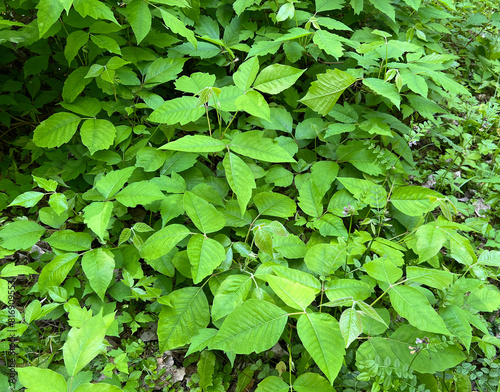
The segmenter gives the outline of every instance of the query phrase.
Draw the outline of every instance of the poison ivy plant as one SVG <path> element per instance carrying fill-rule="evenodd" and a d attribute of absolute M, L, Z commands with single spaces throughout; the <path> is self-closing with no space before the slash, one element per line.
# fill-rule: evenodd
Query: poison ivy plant
<path fill-rule="evenodd" d="M 462 193 L 487 189 L 492 206 L 497 201 L 499 156 L 496 152 L 498 120 L 495 90 L 498 86 L 498 12 L 484 12 L 478 4 L 422 1 L 297 1 L 133 0 L 117 3 L 101 0 L 17 0 L 0 3 L 1 122 L 11 139 L 1 164 L 0 284 L 4 316 L 15 320 L 12 334 L 23 348 L 17 364 L 18 382 L 13 386 L 31 391 L 125 391 L 178 388 L 181 380 L 166 379 L 159 363 L 143 365 L 138 340 L 157 340 L 158 357 L 182 350 L 185 367 L 196 361 L 197 373 L 190 380 L 190 389 L 210 392 L 229 390 L 233 373 L 237 392 L 256 386 L 257 392 L 331 390 L 396 391 L 472 389 L 457 370 L 482 353 L 491 360 L 500 344 L 487 314 L 500 309 L 500 292 L 497 286 L 500 242 L 492 220 L 487 220 L 485 199 L 468 213 Z M 8 287 L 15 277 L 15 316 L 10 315 Z M 37 358 L 24 348 L 44 340 L 44 355 Z M 473 96 L 478 88 L 492 99 L 481 107 Z M 423 177 L 431 168 L 439 177 L 435 184 Z M 480 77 L 464 75 L 477 67 Z M 461 178 L 463 167 L 471 177 Z"/>

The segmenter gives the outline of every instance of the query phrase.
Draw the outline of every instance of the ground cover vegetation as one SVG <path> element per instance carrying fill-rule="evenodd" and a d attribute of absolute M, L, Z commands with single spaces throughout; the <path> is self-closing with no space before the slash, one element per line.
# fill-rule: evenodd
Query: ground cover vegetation
<path fill-rule="evenodd" d="M 14 362 L 17 373 L 9 388 L 36 392 L 191 391 L 325 392 L 336 391 L 498 391 L 500 334 L 498 277 L 500 264 L 499 202 L 500 198 L 498 92 L 500 62 L 498 2 L 406 0 L 221 0 L 12 0 L 0 2 L 0 119 L 1 133 L 0 192 L 1 390 L 7 389 Z"/>

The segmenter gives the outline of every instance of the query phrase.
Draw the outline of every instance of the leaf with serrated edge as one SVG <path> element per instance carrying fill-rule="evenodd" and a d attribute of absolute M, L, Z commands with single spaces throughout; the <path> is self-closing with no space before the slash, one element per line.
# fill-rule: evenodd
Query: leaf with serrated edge
<path fill-rule="evenodd" d="M 340 96 L 350 85 L 356 81 L 356 78 L 345 72 L 336 69 L 334 70 L 327 70 L 327 72 L 317 76 L 317 81 L 313 82 L 306 95 L 300 101 L 318 113 L 324 115 L 328 114 L 333 108 Z"/>
<path fill-rule="evenodd" d="M 180 347 L 190 342 L 193 337 L 197 335 L 199 330 L 206 327 L 210 320 L 208 301 L 202 289 L 198 287 L 187 287 L 171 292 L 169 296 L 173 307 L 163 306 L 160 315 L 158 325 L 158 334 L 160 349 L 162 352 Z"/>

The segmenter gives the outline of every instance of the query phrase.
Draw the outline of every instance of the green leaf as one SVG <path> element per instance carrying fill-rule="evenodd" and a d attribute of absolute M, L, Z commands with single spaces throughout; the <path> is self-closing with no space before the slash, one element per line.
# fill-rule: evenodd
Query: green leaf
<path fill-rule="evenodd" d="M 264 97 L 258 92 L 254 90 L 250 90 L 236 98 L 235 103 L 237 110 L 246 112 L 254 116 L 261 118 L 265 120 L 270 121 L 270 111 L 269 106 Z"/>
<path fill-rule="evenodd" d="M 90 36 L 88 32 L 81 30 L 76 30 L 69 34 L 66 40 L 66 45 L 64 49 L 64 55 L 69 65 L 71 63 L 78 53 L 78 52 L 83 46 L 87 44 Z"/>
<path fill-rule="evenodd" d="M 238 87 L 245 92 L 249 90 L 256 77 L 259 70 L 259 61 L 257 57 L 253 57 L 241 64 L 238 69 L 233 75 L 234 84 Z"/>
<path fill-rule="evenodd" d="M 371 296 L 372 290 L 372 286 L 365 282 L 360 280 L 352 279 L 333 279 L 325 284 L 325 292 L 327 296 L 330 301 L 335 301 L 344 298 L 350 297 L 356 301 L 361 301 L 366 299 Z"/>
<path fill-rule="evenodd" d="M 117 201 L 128 207 L 135 207 L 138 205 L 146 205 L 158 200 L 164 199 L 165 195 L 162 193 L 157 185 L 149 181 L 139 181 L 128 185 L 118 193 L 115 197 Z"/>
<path fill-rule="evenodd" d="M 139 44 L 147 35 L 151 29 L 151 13 L 147 4 L 142 0 L 133 0 L 128 3 L 126 8 L 128 19 L 136 37 L 137 44 Z"/>
<path fill-rule="evenodd" d="M 33 141 L 38 147 L 42 147 L 49 148 L 58 147 L 65 143 L 69 142 L 75 133 L 81 120 L 79 117 L 71 113 L 60 112 L 53 115 L 39 124 L 34 132 Z"/>
<path fill-rule="evenodd" d="M 43 193 L 34 191 L 29 191 L 21 194 L 14 199 L 8 206 L 20 206 L 30 208 L 34 206 L 41 200 L 44 195 Z"/>
<path fill-rule="evenodd" d="M 195 121 L 203 115 L 205 111 L 203 106 L 197 106 L 198 100 L 195 96 L 184 96 L 182 97 L 166 101 L 162 105 L 152 112 L 148 119 L 153 122 L 174 125 L 177 123 L 184 125 L 190 122 Z"/>
<path fill-rule="evenodd" d="M 316 45 L 326 53 L 336 58 L 336 59 L 340 58 L 343 54 L 343 48 L 341 43 L 339 39 L 340 37 L 335 34 L 330 33 L 325 30 L 317 30 L 314 34 L 313 41 Z"/>
<path fill-rule="evenodd" d="M 40 187 L 44 189 L 45 191 L 50 192 L 55 192 L 57 188 L 58 184 L 57 181 L 49 179 L 49 180 L 39 177 L 32 175 L 33 178 L 38 185 Z"/>
<path fill-rule="evenodd" d="M 122 389 L 114 385 L 103 383 L 97 383 L 99 384 L 91 383 L 83 383 L 85 384 L 81 384 L 73 391 L 76 392 L 122 392 Z"/>
<path fill-rule="evenodd" d="M 69 207 L 68 208 L 68 204 L 67 199 L 65 195 L 61 193 L 53 193 L 49 198 L 49 204 L 57 214 L 61 214 L 67 211 Z"/>
<path fill-rule="evenodd" d="M 85 88 L 85 86 L 92 82 L 92 78 L 85 78 L 89 70 L 89 67 L 80 67 L 73 71 L 66 79 L 63 86 L 62 95 L 63 99 L 67 102 L 73 102 L 82 92 Z"/>
<path fill-rule="evenodd" d="M 250 299 L 226 317 L 219 331 L 211 345 L 211 349 L 217 349 L 238 354 L 249 354 L 253 352 L 259 353 L 269 349 L 275 345 L 283 332 L 287 322 L 288 316 L 286 312 L 275 305 L 264 300 Z"/>
<path fill-rule="evenodd" d="M 197 72 L 187 76 L 185 75 L 179 78 L 174 82 L 177 90 L 189 93 L 196 94 L 205 88 L 214 86 L 216 80 L 216 76 L 211 74 L 205 73 Z"/>
<path fill-rule="evenodd" d="M 317 291 L 315 289 L 279 276 L 268 275 L 267 280 L 269 285 L 280 299 L 292 308 L 300 310 L 305 310 L 312 302 L 315 299 Z"/>
<path fill-rule="evenodd" d="M 187 59 L 181 58 L 165 58 L 159 57 L 151 64 L 147 70 L 145 81 L 145 83 L 148 87 L 152 87 L 157 85 L 162 84 L 175 79 L 178 74 L 183 70 L 183 66 Z"/>
<path fill-rule="evenodd" d="M 110 250 L 103 248 L 97 248 L 85 253 L 82 259 L 81 265 L 84 272 L 89 281 L 90 285 L 99 297 L 104 301 L 104 295 L 113 277 L 113 270 L 115 267 L 115 262 L 114 257 Z"/>
<path fill-rule="evenodd" d="M 91 35 L 90 39 L 94 44 L 100 48 L 108 51 L 115 54 L 122 55 L 121 50 L 116 40 L 106 35 Z"/>
<path fill-rule="evenodd" d="M 111 21 L 115 23 L 119 26 L 119 24 L 115 18 L 111 8 L 104 3 L 102 3 L 98 0 L 73 0 L 73 5 L 75 10 L 84 18 L 88 16 L 98 20 L 105 19 Z"/>
<path fill-rule="evenodd" d="M 332 10 L 342 9 L 343 7 L 344 0 L 315 0 L 316 11 L 317 13 Z"/>
<path fill-rule="evenodd" d="M 235 135 L 229 145 L 230 149 L 235 152 L 251 158 L 269 162 L 296 162 L 285 149 L 279 146 L 277 142 L 271 139 L 263 137 L 263 132 L 255 130 L 256 131 L 248 131 Z"/>
<path fill-rule="evenodd" d="M 158 149 L 154 147 L 148 147 L 146 146 L 137 152 L 136 161 L 135 166 L 143 168 L 145 172 L 153 172 L 157 170 L 162 167 L 166 160 L 168 156 L 166 152 Z"/>
<path fill-rule="evenodd" d="M 113 144 L 116 133 L 115 126 L 110 121 L 101 119 L 90 119 L 84 121 L 80 130 L 80 132 L 83 144 L 88 148 L 91 154 L 93 154 L 97 151 L 109 148 Z"/>
<path fill-rule="evenodd" d="M 90 234 L 83 232 L 75 232 L 71 230 L 61 230 L 53 233 L 46 241 L 54 248 L 66 251 L 84 251 L 89 250 L 91 246 L 92 238 Z"/>
<path fill-rule="evenodd" d="M 376 208 L 383 208 L 385 205 L 387 197 L 387 193 L 384 188 L 380 185 L 376 184 L 371 181 L 354 178 L 343 177 L 338 179 L 347 190 L 352 193 L 354 197 L 358 200 L 363 203 L 369 204 Z"/>
<path fill-rule="evenodd" d="M 205 234 L 219 231 L 223 228 L 226 222 L 224 216 L 221 212 L 216 210 L 214 206 L 188 190 L 184 195 L 183 202 L 185 211 L 196 227 Z"/>
<path fill-rule="evenodd" d="M 80 328 L 73 327 L 69 332 L 65 343 L 62 348 L 64 361 L 66 369 L 70 378 L 74 377 L 91 361 L 102 351 L 106 349 L 103 342 L 106 332 L 107 326 L 102 316 L 95 316 L 85 321 Z"/>
<path fill-rule="evenodd" d="M 44 293 L 49 287 L 56 286 L 60 286 L 66 277 L 73 267 L 79 256 L 78 254 L 74 253 L 65 253 L 58 256 L 51 260 L 48 264 L 44 266 L 39 276 L 38 283 L 38 288 Z"/>
<path fill-rule="evenodd" d="M 395 9 L 391 4 L 389 0 L 370 0 L 370 1 L 374 7 L 386 15 L 394 22 L 395 22 Z"/>
<path fill-rule="evenodd" d="M 330 236 L 341 237 L 348 238 L 348 233 L 341 218 L 338 217 L 332 214 L 324 214 L 318 219 L 312 222 L 312 227 L 318 229 L 320 234 L 325 237 Z"/>
<path fill-rule="evenodd" d="M 300 316 L 297 325 L 297 332 L 302 343 L 315 362 L 326 376 L 332 385 L 340 370 L 342 365 L 345 353 L 343 336 L 340 331 L 339 323 L 330 314 L 322 313 L 307 313 Z"/>
<path fill-rule="evenodd" d="M 183 22 L 182 22 L 176 17 L 166 10 L 162 8 L 159 8 L 161 12 L 162 17 L 165 24 L 172 32 L 180 35 L 184 37 L 193 45 L 195 50 L 197 49 L 197 42 L 194 34 L 191 30 L 187 29 Z"/>
<path fill-rule="evenodd" d="M 416 339 L 426 337 L 434 344 L 438 344 L 442 342 L 439 336 L 428 332 L 424 333 L 416 328 L 409 325 L 403 325 L 396 330 L 389 338 L 385 337 L 373 337 L 359 347 L 356 354 L 356 360 L 359 364 L 360 361 L 373 360 L 377 357 L 383 362 L 386 358 L 390 358 L 392 364 L 397 357 L 401 364 L 412 364 L 412 368 L 419 373 L 423 373 L 434 374 L 456 366 L 463 361 L 465 357 L 460 348 L 454 345 L 443 347 L 438 350 L 423 349 L 417 355 L 410 350 L 409 346 L 414 347 Z"/>
<path fill-rule="evenodd" d="M 373 176 L 381 175 L 387 171 L 378 161 L 378 154 L 372 149 L 368 149 L 368 147 L 364 145 L 362 141 L 355 140 L 357 141 L 350 141 L 344 145 L 340 145 L 337 149 L 337 157 L 339 161 L 346 161 L 350 163 L 359 170 Z"/>
<path fill-rule="evenodd" d="M 441 309 L 440 309 L 439 313 L 443 320 L 447 328 L 452 334 L 458 338 L 469 352 L 470 348 L 472 337 L 472 329 L 470 325 L 468 316 L 467 315 L 467 311 L 453 304 L 449 304 Z"/>
<path fill-rule="evenodd" d="M 442 319 L 432 307 L 425 296 L 417 289 L 413 287 L 398 285 L 400 286 L 393 286 L 389 291 L 390 299 L 394 308 L 400 316 L 406 318 L 409 323 L 422 331 L 438 333 L 439 334 L 450 335 L 450 333 L 446 327 Z"/>
<path fill-rule="evenodd" d="M 210 320 L 209 305 L 206 297 L 202 289 L 198 287 L 186 287 L 172 292 L 168 295 L 173 307 L 163 306 L 160 313 L 157 332 L 161 351 L 172 350 L 187 344 L 197 335 L 199 330 L 207 327 Z"/>
<path fill-rule="evenodd" d="M 298 100 L 318 113 L 324 115 L 328 114 L 333 108 L 342 93 L 352 84 L 356 81 L 356 78 L 345 72 L 336 69 L 334 70 L 329 70 L 325 73 L 319 74 L 316 81 L 312 83 L 306 95 L 302 99 Z"/>
<path fill-rule="evenodd" d="M 264 56 L 268 54 L 275 54 L 281 46 L 281 42 L 277 40 L 271 40 L 267 41 L 261 40 L 254 43 L 248 53 L 247 58 L 255 56 Z M 284 36 L 280 38 L 284 39 Z"/>
<path fill-rule="evenodd" d="M 500 267 L 500 251 L 497 251 L 483 250 L 479 256 L 478 260 L 478 264 L 482 265 L 486 265 L 496 267 Z"/>
<path fill-rule="evenodd" d="M 237 0 L 233 3 L 233 7 L 235 11 L 235 12 L 238 16 L 246 9 L 252 5 L 257 1 L 255 0 Z"/>
<path fill-rule="evenodd" d="M 45 228 L 32 221 L 23 220 L 21 221 L 16 221 L 3 226 L 0 232 L 0 246 L 5 249 L 17 251 L 30 248 L 37 243 L 40 238 L 45 232 Z"/>
<path fill-rule="evenodd" d="M 276 15 L 276 21 L 279 22 L 285 21 L 285 20 L 294 18 L 295 12 L 295 6 L 291 3 L 284 3 L 280 8 L 277 14 Z"/>
<path fill-rule="evenodd" d="M 367 78 L 363 80 L 363 84 L 372 90 L 377 94 L 381 95 L 386 98 L 394 104 L 396 105 L 399 110 L 400 106 L 401 98 L 397 91 L 396 87 L 392 84 L 383 80 L 375 78 Z"/>
<path fill-rule="evenodd" d="M 36 7 L 38 10 L 36 20 L 38 24 L 39 36 L 41 39 L 47 31 L 57 22 L 64 8 L 64 6 L 58 1 L 55 2 L 51 0 L 40 0 Z"/>
<path fill-rule="evenodd" d="M 208 387 L 213 385 L 213 374 L 214 376 L 216 358 L 214 353 L 207 351 L 203 351 L 200 355 L 200 359 L 197 365 L 197 369 L 200 379 L 199 383 L 200 387 L 204 390 Z"/>
<path fill-rule="evenodd" d="M 478 311 L 483 312 L 490 312 L 497 311 L 500 307 L 500 291 L 495 286 L 491 285 L 485 285 L 487 286 L 478 289 L 471 292 L 467 299 L 467 303 L 473 308 Z"/>
<path fill-rule="evenodd" d="M 250 276 L 238 274 L 239 275 L 231 275 L 224 280 L 218 289 L 214 297 L 211 313 L 213 321 L 219 320 L 234 311 L 238 306 L 242 305 L 247 298 L 252 285 L 252 280 Z"/>
<path fill-rule="evenodd" d="M 52 207 L 43 207 L 38 212 L 40 220 L 42 223 L 53 228 L 59 228 L 67 220 L 69 216 L 67 212 L 63 212 L 62 214 L 57 214 Z"/>
<path fill-rule="evenodd" d="M 194 283 L 197 284 L 210 274 L 224 261 L 226 254 L 223 246 L 218 242 L 212 239 L 206 237 L 201 234 L 195 234 L 190 239 L 187 246 L 187 253 L 191 267 L 192 278 Z"/>
<path fill-rule="evenodd" d="M 254 235 L 254 240 L 255 244 L 259 249 L 260 250 L 265 253 L 272 257 L 273 255 L 273 243 L 271 234 L 267 231 L 259 227 L 256 231 Z"/>
<path fill-rule="evenodd" d="M 390 326 L 386 323 L 386 322 L 376 310 L 371 306 L 362 301 L 357 301 L 356 303 L 359 307 L 361 310 L 361 314 L 369 317 L 377 321 L 382 324 L 387 328 Z"/>
<path fill-rule="evenodd" d="M 223 164 L 227 181 L 234 194 L 236 194 L 242 217 L 243 216 L 246 208 L 252 196 L 252 189 L 256 188 L 256 185 L 252 171 L 244 161 L 236 155 L 230 152 L 225 154 Z"/>
<path fill-rule="evenodd" d="M 274 376 L 268 376 L 260 382 L 254 392 L 287 392 L 290 388 L 288 384 L 280 377 Z"/>
<path fill-rule="evenodd" d="M 388 283 L 394 283 L 402 277 L 403 273 L 401 269 L 397 267 L 394 263 L 386 258 L 377 258 L 363 265 L 368 275 L 377 280 Z"/>
<path fill-rule="evenodd" d="M 322 215 L 323 211 L 323 202 L 322 204 L 323 194 L 319 190 L 314 181 L 310 178 L 302 184 L 299 190 L 298 204 L 302 211 L 308 215 L 313 217 L 318 218 Z"/>
<path fill-rule="evenodd" d="M 432 222 L 421 226 L 416 230 L 415 234 L 417 238 L 416 247 L 416 252 L 422 262 L 428 260 L 439 252 L 444 245 L 447 239 L 448 239 L 445 231 L 436 224 L 436 222 Z"/>
<path fill-rule="evenodd" d="M 419 75 L 415 74 L 408 70 L 402 70 L 401 74 L 403 78 L 404 83 L 406 83 L 409 89 L 427 99 L 428 91 L 428 86 L 425 78 Z"/>
<path fill-rule="evenodd" d="M 335 392 L 334 388 L 331 386 L 325 378 L 316 373 L 302 373 L 295 381 L 293 384 L 293 389 L 298 392 Z"/>
<path fill-rule="evenodd" d="M 299 237 L 295 235 L 290 234 L 286 237 L 280 236 L 274 236 L 273 242 L 274 250 L 281 254 L 283 257 L 292 259 L 303 258 L 307 252 L 307 248 L 303 241 Z"/>
<path fill-rule="evenodd" d="M 340 318 L 339 323 L 340 330 L 345 342 L 345 348 L 348 348 L 351 343 L 362 333 L 363 327 L 361 317 L 359 313 L 353 308 L 347 308 L 342 314 Z"/>
<path fill-rule="evenodd" d="M 9 264 L 5 264 L 1 270 L 0 273 L 0 277 L 16 277 L 19 275 L 23 275 L 38 274 L 36 271 L 29 267 L 24 265 L 16 265 L 11 263 Z"/>
<path fill-rule="evenodd" d="M 225 144 L 221 141 L 212 137 L 203 135 L 188 135 L 183 137 L 172 142 L 170 142 L 160 147 L 160 149 L 188 152 L 204 153 L 209 152 L 217 152 L 221 151 L 225 148 Z"/>
<path fill-rule="evenodd" d="M 411 216 L 420 216 L 432 210 L 436 205 L 438 204 L 431 199 L 440 198 L 445 198 L 442 194 L 427 188 L 418 186 L 408 186 L 404 187 L 400 187 L 395 189 L 391 197 L 391 202 L 394 206 L 396 208 L 405 214 Z"/>
<path fill-rule="evenodd" d="M 448 271 L 439 270 L 435 269 L 423 268 L 415 266 L 406 266 L 406 278 L 411 281 L 423 284 L 441 290 L 445 290 L 453 283 L 454 279 L 454 274 Z"/>
<path fill-rule="evenodd" d="M 170 252 L 177 244 L 179 242 L 185 238 L 190 232 L 184 225 L 174 224 L 166 227 L 155 233 L 145 241 L 141 249 L 141 256 L 147 260 L 154 260 L 164 256 Z"/>
<path fill-rule="evenodd" d="M 60 374 L 53 371 L 53 370 L 34 367 L 20 367 L 16 369 L 19 377 L 19 382 L 26 388 L 27 392 L 66 392 L 68 388 L 64 377 Z"/>
<path fill-rule="evenodd" d="M 191 343 L 189 348 L 185 355 L 188 356 L 194 352 L 200 351 L 207 347 L 208 345 L 213 339 L 217 333 L 217 329 L 212 328 L 199 329 L 199 334 L 195 336 L 191 339 Z"/>
<path fill-rule="evenodd" d="M 279 193 L 267 192 L 261 192 L 254 196 L 253 200 L 260 214 L 263 215 L 279 217 L 285 218 L 290 217 L 294 215 L 296 211 L 296 204 L 292 199 L 285 195 Z"/>
<path fill-rule="evenodd" d="M 134 171 L 136 167 L 126 167 L 128 168 L 113 171 L 102 177 L 96 182 L 95 186 L 98 191 L 107 199 L 111 198 L 123 187 Z"/>
<path fill-rule="evenodd" d="M 290 66 L 278 64 L 273 64 L 263 69 L 258 76 L 254 84 L 254 88 L 265 93 L 272 94 L 278 94 L 284 90 L 292 86 L 305 71 Z"/>
<path fill-rule="evenodd" d="M 307 266 L 312 272 L 325 276 L 332 274 L 334 272 L 344 264 L 346 260 L 346 254 L 345 249 L 342 249 L 340 245 L 324 244 L 316 244 L 308 249 L 307 253 L 304 259 Z"/>

